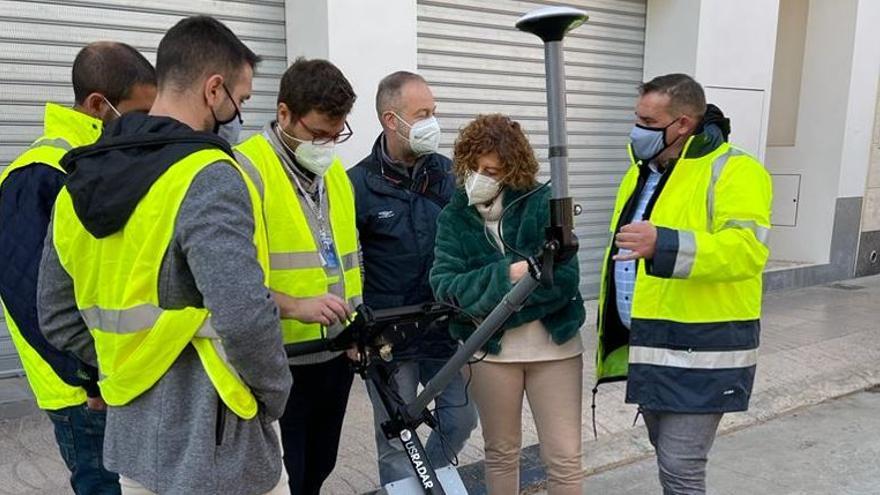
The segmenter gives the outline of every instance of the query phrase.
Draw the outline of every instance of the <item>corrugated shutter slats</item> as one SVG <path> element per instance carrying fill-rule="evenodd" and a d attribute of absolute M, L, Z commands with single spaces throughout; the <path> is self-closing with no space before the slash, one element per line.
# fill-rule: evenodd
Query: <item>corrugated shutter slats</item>
<path fill-rule="evenodd" d="M 568 134 L 571 194 L 585 210 L 576 220 L 576 231 L 581 242 L 580 261 L 584 297 L 596 297 L 598 290 L 601 259 L 608 240 L 608 224 L 618 183 L 628 164 L 624 147 L 633 121 L 633 108 L 638 85 L 642 78 L 646 5 L 644 0 L 574 0 L 570 2 L 499 0 L 491 2 L 476 0 L 418 0 L 418 64 L 420 73 L 428 79 L 434 91 L 444 132 L 441 141 L 443 151 L 450 154 L 457 131 L 479 113 L 506 113 L 523 125 L 542 164 L 542 178 L 548 178 L 547 152 L 548 144 L 543 45 L 536 37 L 516 30 L 514 25 L 519 16 L 535 8 L 550 5 L 571 5 L 586 10 L 590 17 L 589 22 L 568 36 L 565 42 Z"/>
<path fill-rule="evenodd" d="M 46 100 L 70 106 L 73 102 L 70 70 L 75 55 L 86 43 L 99 40 L 123 41 L 135 47 L 154 63 L 158 44 L 166 30 L 183 17 L 200 14 L 211 15 L 221 20 L 264 60 L 257 68 L 252 98 L 244 108 L 245 135 L 255 131 L 274 116 L 278 83 L 286 67 L 285 14 L 284 0 L 188 0 L 184 3 L 164 0 L 70 0 L 24 1 L 0 0 L 0 95 L 0 166 L 5 166 L 41 133 L 43 107 Z M 0 376 L 18 372 L 20 365 L 4 324 L 0 323 Z"/>

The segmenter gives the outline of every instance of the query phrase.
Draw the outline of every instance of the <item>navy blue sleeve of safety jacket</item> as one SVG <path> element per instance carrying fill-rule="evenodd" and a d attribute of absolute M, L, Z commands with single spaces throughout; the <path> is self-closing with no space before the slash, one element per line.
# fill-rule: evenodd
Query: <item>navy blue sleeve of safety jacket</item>
<path fill-rule="evenodd" d="M 48 343 L 39 328 L 36 304 L 36 295 L 39 266 L 45 238 L 54 202 L 65 181 L 64 173 L 48 166 L 38 165 L 26 167 L 11 173 L 0 188 L 0 258 L 4 264 L 0 273 L 0 295 L 7 310 L 17 325 L 22 336 L 67 384 L 84 388 L 90 397 L 98 396 L 97 378 L 98 374 L 95 368 L 84 363 L 71 354 L 59 351 Z"/>
<path fill-rule="evenodd" d="M 646 261 L 646 272 L 650 275 L 662 278 L 672 278 L 674 271 L 679 247 L 678 234 L 678 230 L 662 227 L 657 227 L 657 237 L 655 245 L 655 252 L 653 258 Z"/>

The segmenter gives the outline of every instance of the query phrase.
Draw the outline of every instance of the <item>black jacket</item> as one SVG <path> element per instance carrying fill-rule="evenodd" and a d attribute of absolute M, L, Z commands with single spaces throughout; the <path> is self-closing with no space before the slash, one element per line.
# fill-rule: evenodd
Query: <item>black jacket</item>
<path fill-rule="evenodd" d="M 57 196 L 65 182 L 65 174 L 45 164 L 35 164 L 12 172 L 3 183 L 0 193 L 0 259 L 4 260 L 0 274 L 0 295 L 9 314 L 16 323 L 23 338 L 66 384 L 84 388 L 91 398 L 99 395 L 97 383 L 98 374 L 96 369 L 83 363 L 70 353 L 59 351 L 48 343 L 40 330 L 36 306 L 37 283 L 41 256 L 52 210 Z"/>
<path fill-rule="evenodd" d="M 381 135 L 375 143 L 371 154 L 350 170 L 349 175 L 355 191 L 358 229 L 364 267 L 364 302 L 373 309 L 380 309 L 434 301 L 428 277 L 434 258 L 434 245 L 439 214 L 450 199 L 455 189 L 455 182 L 451 170 L 451 160 L 439 154 L 427 155 L 413 178 L 403 177 L 383 162 L 382 139 Z M 396 346 L 394 354 L 396 359 L 445 358 L 452 356 L 458 345 L 450 336 L 447 325 L 432 327 L 424 334 L 403 345 Z"/>

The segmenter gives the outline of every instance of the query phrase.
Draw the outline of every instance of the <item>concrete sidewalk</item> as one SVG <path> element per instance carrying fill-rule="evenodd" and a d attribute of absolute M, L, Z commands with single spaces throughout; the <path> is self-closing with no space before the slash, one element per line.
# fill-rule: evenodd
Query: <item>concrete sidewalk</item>
<path fill-rule="evenodd" d="M 765 298 L 762 343 L 755 391 L 750 412 L 728 415 L 722 425 L 722 430 L 729 431 L 760 423 L 789 411 L 880 384 L 880 279 L 880 275 L 830 285 L 768 294 Z M 0 418 L 10 418 L 0 422 L 0 494 L 70 494 L 66 484 L 66 473 L 53 442 L 50 423 L 23 400 L 23 381 L 0 379 Z M 587 326 L 584 334 L 587 350 L 585 372 L 583 437 L 586 466 L 590 473 L 600 472 L 650 456 L 652 452 L 642 425 L 632 426 L 636 407 L 623 404 L 623 383 L 602 386 L 597 397 L 597 424 L 599 439 L 593 440 L 590 412 L 593 365 L 595 302 L 588 304 Z M 324 492 L 330 494 L 354 494 L 373 490 L 377 484 L 371 407 L 362 382 L 358 380 L 353 387 L 337 468 L 325 486 Z M 538 456 L 537 437 L 527 406 L 524 410 L 524 433 L 523 484 L 539 484 L 544 475 Z M 474 493 L 480 493 L 482 438 L 478 430 L 460 456 L 463 476 Z"/>
<path fill-rule="evenodd" d="M 714 445 L 708 467 L 708 492 L 717 495 L 865 495 L 880 493 L 880 464 L 876 461 L 880 452 L 880 437 L 876 433 L 880 427 L 880 389 L 874 388 L 790 413 L 765 423 L 720 437 Z M 642 495 L 661 493 L 655 459 L 651 458 L 589 477 L 585 484 L 584 494 Z"/>
<path fill-rule="evenodd" d="M 727 415 L 720 428 L 725 432 L 760 423 L 789 411 L 880 384 L 880 277 L 869 277 L 823 286 L 766 294 L 764 301 L 764 318 L 762 324 L 762 341 L 754 395 L 749 412 Z M 593 325 L 588 323 L 584 335 L 586 347 L 583 401 L 583 430 L 585 465 L 589 473 L 601 472 L 653 454 L 642 422 L 633 428 L 636 407 L 623 403 L 625 383 L 602 385 L 597 396 L 596 420 L 599 439 L 593 439 L 590 410 L 591 391 L 594 381 L 593 356 L 595 337 Z M 353 413 L 348 416 L 339 464 L 326 493 L 352 493 L 364 490 L 364 483 L 376 483 L 375 467 L 363 459 L 373 459 L 372 426 L 368 403 L 352 401 Z M 524 487 L 539 484 L 546 477 L 539 458 L 538 440 L 529 409 L 525 406 L 523 439 L 522 482 Z M 480 464 L 473 464 L 460 469 L 472 495 L 484 492 L 481 483 L 482 470 Z M 460 458 L 463 464 L 479 463 L 482 456 L 482 437 L 477 430 Z M 595 322 L 595 301 L 588 304 L 587 322 Z M 366 444 L 356 441 L 366 436 Z"/>

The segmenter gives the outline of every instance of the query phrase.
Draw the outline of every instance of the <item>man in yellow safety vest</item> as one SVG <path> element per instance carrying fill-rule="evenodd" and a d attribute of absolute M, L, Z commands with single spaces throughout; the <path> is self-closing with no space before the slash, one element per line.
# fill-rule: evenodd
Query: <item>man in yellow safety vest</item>
<path fill-rule="evenodd" d="M 257 56 L 223 24 L 208 16 L 184 18 L 166 33 L 158 47 L 156 68 L 159 92 L 149 115 L 125 115 L 94 145 L 70 152 L 63 161 L 70 171 L 69 180 L 58 196 L 40 270 L 38 301 L 42 330 L 50 342 L 99 366 L 101 392 L 109 407 L 105 444 L 105 466 L 120 473 L 123 494 L 163 493 L 260 495 L 288 493 L 276 422 L 284 410 L 291 382 L 281 338 L 279 314 L 267 287 L 268 253 L 260 194 L 236 162 L 228 142 L 216 134 L 226 127 L 241 124 L 241 108 L 250 96 Z"/>
<path fill-rule="evenodd" d="M 63 155 L 73 148 L 94 143 L 109 123 L 130 112 L 148 112 L 156 95 L 156 77 L 154 68 L 145 57 L 129 45 L 115 42 L 97 42 L 84 47 L 75 58 L 72 69 L 74 105 L 70 107 L 48 102 L 45 107 L 43 135 L 0 173 L 0 257 L 6 261 L 0 277 L 0 289 L 6 324 L 38 406 L 46 412 L 53 424 L 55 436 L 62 456 L 71 473 L 70 482 L 75 494 L 114 494 L 120 491 L 117 475 L 105 469 L 102 462 L 102 450 L 106 412 L 97 384 L 97 370 L 69 353 L 60 351 L 47 342 L 39 328 L 36 304 L 38 267 L 52 207 L 67 175 L 59 163 Z"/>
<path fill-rule="evenodd" d="M 598 382 L 627 379 L 626 402 L 638 404 L 656 451 L 664 494 L 704 494 L 707 457 L 723 413 L 747 410 L 755 375 L 760 326 L 763 269 L 769 254 L 767 239 L 770 227 L 771 179 L 764 166 L 752 156 L 727 142 L 730 124 L 717 107 L 707 104 L 702 86 L 686 74 L 663 75 L 641 85 L 629 150 L 631 165 L 620 186 L 609 232 L 613 241 L 606 252 L 599 306 Z"/>
<path fill-rule="evenodd" d="M 236 147 L 236 158 L 246 170 L 250 170 L 264 199 L 264 212 L 267 224 L 270 266 L 269 284 L 285 316 L 281 321 L 284 343 L 294 343 L 336 336 L 361 300 L 362 287 L 353 190 L 340 159 L 335 154 L 335 145 L 352 136 L 346 118 L 355 100 L 355 94 L 349 82 L 338 68 L 326 60 L 300 58 L 288 68 L 281 80 L 276 120 L 266 125 L 264 130 Z M 290 476 L 290 492 L 300 495 L 318 495 L 323 482 L 334 468 L 343 420 L 353 377 L 350 363 L 342 353 L 325 352 L 290 359 L 294 383 L 281 426 L 285 465 Z"/>

